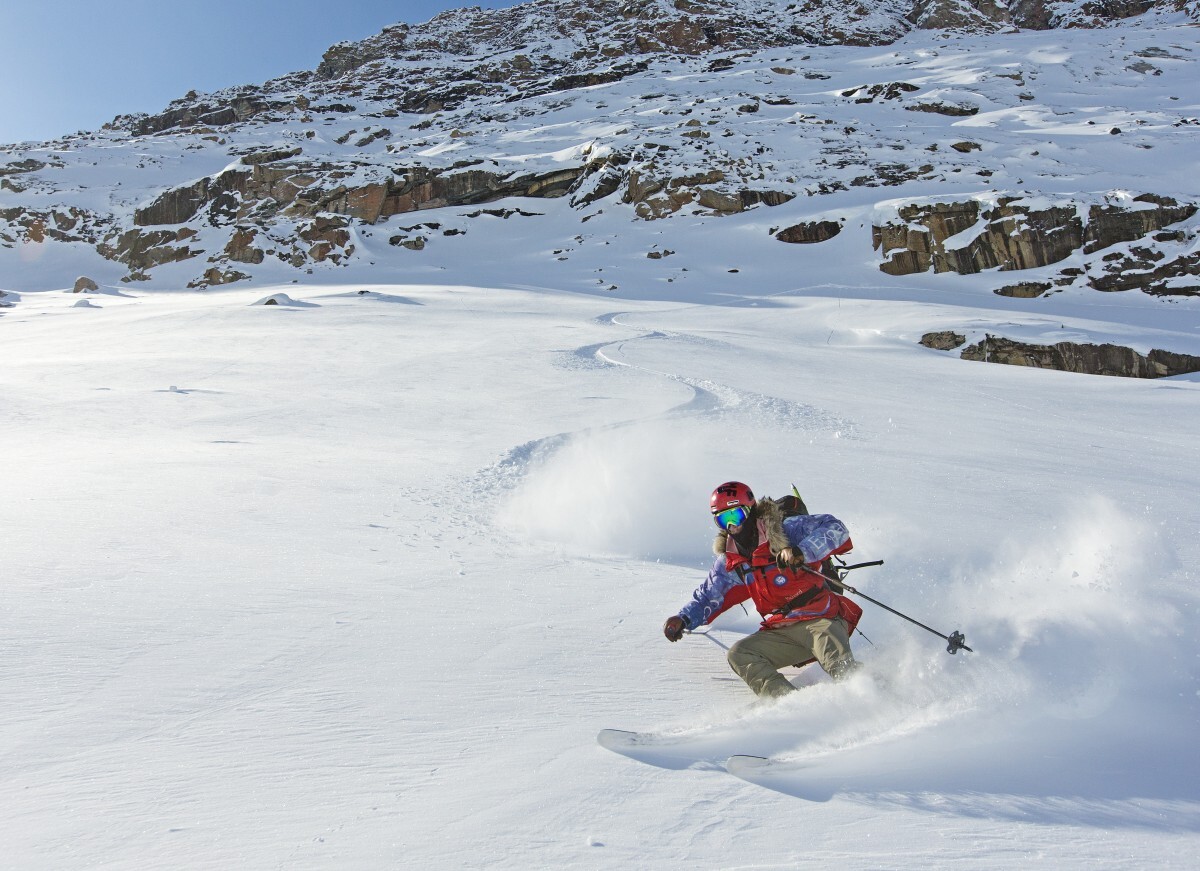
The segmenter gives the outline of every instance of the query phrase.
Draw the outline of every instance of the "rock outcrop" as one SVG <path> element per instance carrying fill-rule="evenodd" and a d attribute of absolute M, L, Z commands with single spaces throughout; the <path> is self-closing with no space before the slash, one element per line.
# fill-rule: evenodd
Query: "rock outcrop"
<path fill-rule="evenodd" d="M 1197 275 L 1197 255 L 1187 250 L 1188 235 L 1182 231 L 1158 233 L 1197 214 L 1198 206 L 1150 193 L 1131 198 L 1114 196 L 1088 206 L 1072 203 L 1047 204 L 1019 196 L 998 196 L 991 206 L 976 200 L 916 203 L 897 208 L 898 221 L 885 221 L 872 227 L 873 247 L 886 257 L 879 268 L 889 275 L 906 275 L 928 271 L 973 274 L 994 268 L 1004 271 L 1033 269 L 1059 263 L 1072 256 L 1093 254 L 1126 243 L 1145 240 L 1147 244 L 1106 255 L 1095 269 L 1104 275 L 1088 278 L 1089 285 L 1100 290 L 1140 289 L 1156 294 L 1200 292 L 1200 288 L 1169 280 Z M 1031 296 L 1029 283 L 1005 286 L 996 292 L 1010 296 Z M 1059 284 L 1073 283 L 1075 276 L 1090 273 L 1083 267 Z M 1165 249 L 1175 246 L 1170 256 Z"/>
<path fill-rule="evenodd" d="M 346 179 L 362 177 L 355 166 L 284 160 L 258 163 L 248 168 L 233 168 L 181 188 L 166 191 L 148 205 L 134 212 L 136 226 L 174 225 L 188 222 L 202 213 L 207 222 L 217 226 L 278 215 L 291 218 L 312 218 L 328 213 L 346 216 L 370 225 L 392 216 L 424 209 L 485 203 L 509 197 L 549 198 L 566 195 L 585 170 L 579 166 L 544 173 L 506 174 L 480 169 L 469 163 L 445 171 L 418 166 L 384 172 L 370 168 L 380 179 L 347 185 Z"/>
<path fill-rule="evenodd" d="M 1078 373 L 1137 378 L 1158 378 L 1200 372 L 1200 357 L 1155 349 L 1144 355 L 1128 347 L 1105 343 L 1101 344 L 1062 342 L 1046 345 L 1021 342 L 997 336 L 988 336 L 961 351 L 961 359 L 1057 370 Z M 938 350 L 953 350 L 963 345 L 967 338 L 950 330 L 925 334 L 919 344 Z"/>
<path fill-rule="evenodd" d="M 1046 29 L 1068 27 L 1097 27 L 1109 22 L 1143 14 L 1156 5 L 1182 10 L 1184 2 L 1171 2 L 1156 4 L 1154 0 L 1102 0 L 1080 3 L 1063 0 L 1017 0 L 1010 6 L 1013 23 L 1024 29 Z"/>
<path fill-rule="evenodd" d="M 889 223 L 873 227 L 873 246 L 887 257 L 879 269 L 887 274 L 901 275 L 927 271 L 972 274 L 990 268 L 1025 269 L 1063 260 L 1081 246 L 1083 241 L 1083 224 L 1073 207 L 1030 208 L 1019 197 L 1001 197 L 993 208 L 985 208 L 977 201 L 923 204 L 902 207 L 897 211 L 903 223 Z M 948 247 L 945 242 L 977 228 L 977 232 L 960 247 Z"/>
<path fill-rule="evenodd" d="M 128 266 L 132 280 L 145 280 L 147 271 L 164 264 L 183 261 L 204 253 L 202 249 L 192 249 L 189 245 L 180 245 L 198 235 L 194 229 L 184 227 L 177 230 L 144 231 L 139 229 L 133 229 L 111 237 L 97 246 L 98 253 L 109 259 Z"/>
<path fill-rule="evenodd" d="M 0 209 L 0 246 L 9 247 L 23 243 L 43 243 L 47 240 L 62 242 L 82 242 L 93 245 L 106 234 L 111 232 L 115 222 L 111 216 L 100 215 L 88 209 L 72 206 L 60 208 L 44 209 L 16 207 Z"/>

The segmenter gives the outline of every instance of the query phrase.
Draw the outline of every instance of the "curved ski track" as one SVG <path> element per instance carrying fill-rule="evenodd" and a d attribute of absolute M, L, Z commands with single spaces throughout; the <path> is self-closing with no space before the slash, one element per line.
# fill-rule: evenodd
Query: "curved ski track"
<path fill-rule="evenodd" d="M 654 330 L 636 336 L 586 345 L 561 353 L 555 363 L 562 368 L 576 370 L 599 370 L 621 367 L 685 385 L 693 391 L 690 399 L 663 412 L 633 418 L 594 428 L 590 431 L 616 430 L 649 422 L 702 416 L 717 421 L 741 422 L 749 416 L 773 422 L 780 427 L 805 432 L 837 432 L 841 438 L 858 439 L 863 437 L 857 423 L 816 407 L 703 379 L 643 367 L 621 359 L 621 351 L 632 342 L 665 341 L 677 343 L 712 345 L 713 341 L 692 335 Z M 528 467 L 540 458 L 546 457 L 584 431 L 565 432 L 527 442 L 510 450 L 494 464 L 471 474 L 471 486 L 477 493 L 481 489 L 495 496 L 515 488 Z M 625 312 L 613 312 L 596 318 L 594 322 L 609 326 L 629 328 L 618 320 Z"/>

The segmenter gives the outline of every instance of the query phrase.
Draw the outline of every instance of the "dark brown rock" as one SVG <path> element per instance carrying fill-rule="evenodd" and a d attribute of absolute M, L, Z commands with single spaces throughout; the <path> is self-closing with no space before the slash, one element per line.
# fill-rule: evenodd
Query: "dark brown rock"
<path fill-rule="evenodd" d="M 190 185 L 166 191 L 160 195 L 148 206 L 134 211 L 134 224 L 138 227 L 180 224 L 191 220 L 207 205 L 210 210 L 210 217 L 215 218 L 222 211 L 227 209 L 233 193 L 241 193 L 251 173 L 237 170 L 227 170 L 213 177 L 202 179 Z"/>
<path fill-rule="evenodd" d="M 920 0 L 916 0 L 906 18 L 920 29 L 952 30 L 976 33 L 985 32 L 994 32 L 1011 23 L 1011 15 L 1008 7 L 991 0 Z"/>
<path fill-rule="evenodd" d="M 925 334 L 918 343 L 924 346 L 936 350 L 948 351 L 959 347 L 965 343 L 966 336 L 950 331 L 938 331 Z"/>
<path fill-rule="evenodd" d="M 37 171 L 46 168 L 47 163 L 31 158 L 27 158 L 19 161 L 14 161 L 0 166 L 0 177 L 10 176 Z"/>
<path fill-rule="evenodd" d="M 220 225 L 249 218 L 264 207 L 291 217 L 310 217 L 329 212 L 346 216 L 372 224 L 394 215 L 426 208 L 478 204 L 513 196 L 549 198 L 565 195 L 584 172 L 582 166 L 516 176 L 469 168 L 458 168 L 447 171 L 413 167 L 398 181 L 394 176 L 351 188 L 336 182 L 350 174 L 348 169 L 322 164 L 297 164 L 275 161 L 256 163 L 247 170 L 227 170 L 218 175 L 160 194 L 151 204 L 135 211 L 134 224 L 140 227 L 186 223 L 206 211 L 209 222 Z"/>
<path fill-rule="evenodd" d="M 781 241 L 790 243 L 809 244 L 826 241 L 836 236 L 841 232 L 842 226 L 840 222 L 827 220 L 804 223 L 788 227 L 776 234 L 775 238 Z"/>
<path fill-rule="evenodd" d="M 960 249 L 945 250 L 943 257 L 934 257 L 935 272 L 954 271 L 964 275 L 998 267 L 1002 270 L 1021 270 L 1051 264 L 1067 258 L 1081 246 L 1083 235 L 1083 224 L 1073 207 L 1052 207 L 1041 210 L 1033 210 L 1002 199 L 1000 205 L 985 215 L 990 221 L 983 232 Z"/>
<path fill-rule="evenodd" d="M 298 147 L 281 149 L 272 149 L 248 153 L 241 155 L 241 162 L 247 165 L 258 165 L 296 157 L 302 153 L 302 149 Z"/>
<path fill-rule="evenodd" d="M 1157 296 L 1200 296 L 1200 252 L 1182 253 L 1169 259 L 1160 252 L 1152 252 L 1159 255 L 1157 260 L 1149 256 L 1139 256 L 1139 252 L 1150 253 L 1151 249 L 1143 249 L 1135 246 L 1127 253 L 1119 252 L 1103 266 L 1104 274 L 1088 278 L 1088 284 L 1096 290 L 1107 292 L 1138 290 Z"/>
<path fill-rule="evenodd" d="M 1052 369 L 1078 373 L 1140 378 L 1159 378 L 1200 371 L 1200 357 L 1153 349 L 1148 356 L 1129 348 L 1110 344 L 1083 344 L 1064 342 L 1051 345 L 1037 345 L 1018 342 L 1000 337 L 987 336 L 984 340 L 963 350 L 961 359 Z"/>
<path fill-rule="evenodd" d="M 840 95 L 851 99 L 857 104 L 885 101 L 899 100 L 907 93 L 912 93 L 920 90 L 919 86 L 906 82 L 892 82 L 858 87 L 842 91 Z"/>
<path fill-rule="evenodd" d="M 1085 238 L 1084 253 L 1091 253 L 1118 243 L 1134 241 L 1174 223 L 1186 220 L 1196 214 L 1198 206 L 1188 203 L 1181 204 L 1173 198 L 1144 194 L 1133 199 L 1135 203 L 1141 204 L 1141 208 L 1126 208 L 1118 205 L 1092 206 L 1089 211 L 1088 222 Z"/>
<path fill-rule="evenodd" d="M 202 278 L 189 282 L 188 287 L 194 289 L 201 289 L 212 286 L 219 286 L 250 279 L 250 276 L 235 270 L 224 270 L 215 266 L 205 271 Z"/>
<path fill-rule="evenodd" d="M 237 227 L 224 249 L 224 254 L 229 261 L 244 263 L 252 265 L 262 263 L 265 257 L 265 252 L 253 244 L 258 234 L 258 229 L 251 227 Z"/>
<path fill-rule="evenodd" d="M 146 271 L 163 264 L 183 261 L 201 255 L 203 250 L 194 250 L 187 246 L 178 246 L 178 243 L 192 237 L 194 233 L 183 228 L 179 231 L 164 230 L 150 231 L 134 229 L 120 234 L 97 245 L 97 251 L 104 257 L 124 264 L 129 267 L 136 280 L 144 280 Z"/>
<path fill-rule="evenodd" d="M 1039 297 L 1052 289 L 1052 284 L 1044 282 L 1023 282 L 1003 286 L 994 290 L 995 294 L 1007 297 L 1028 299 Z"/>
<path fill-rule="evenodd" d="M 938 114 L 954 117 L 968 117 L 979 113 L 979 107 L 963 103 L 950 103 L 938 101 L 917 103 L 906 105 L 905 109 L 911 111 Z"/>
<path fill-rule="evenodd" d="M 973 274 L 987 269 L 1020 270 L 1049 265 L 1063 260 L 1082 249 L 1087 253 L 1122 242 L 1133 241 L 1196 214 L 1196 205 L 1145 194 L 1135 199 L 1135 208 L 1115 204 L 1091 207 L 1086 228 L 1074 205 L 1033 208 L 1020 198 L 1004 197 L 984 212 L 976 201 L 905 206 L 897 212 L 903 223 L 872 227 L 873 244 L 886 258 L 880 270 L 895 275 L 929 270 Z M 1120 272 L 1149 268 L 1154 264 L 1136 264 L 1123 252 L 1114 252 L 1111 257 L 1126 264 Z M 978 232 L 955 248 L 947 248 L 947 241 L 981 222 Z M 1189 264 L 1175 267 L 1175 275 L 1188 274 Z"/>

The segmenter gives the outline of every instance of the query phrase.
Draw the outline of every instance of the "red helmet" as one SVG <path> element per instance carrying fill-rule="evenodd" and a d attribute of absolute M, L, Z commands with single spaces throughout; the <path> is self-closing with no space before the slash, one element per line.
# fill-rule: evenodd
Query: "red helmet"
<path fill-rule="evenodd" d="M 748 509 L 755 504 L 755 498 L 749 487 L 741 482 L 732 481 L 721 484 L 713 491 L 710 504 L 712 513 L 715 515 L 730 508 L 742 506 Z"/>

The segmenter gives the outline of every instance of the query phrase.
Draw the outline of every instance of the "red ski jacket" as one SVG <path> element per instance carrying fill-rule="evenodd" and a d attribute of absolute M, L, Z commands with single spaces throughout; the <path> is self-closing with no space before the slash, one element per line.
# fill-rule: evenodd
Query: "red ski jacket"
<path fill-rule="evenodd" d="M 782 519 L 781 528 L 787 542 L 779 537 L 780 526 L 770 530 L 765 519 L 759 518 L 759 545 L 749 557 L 740 554 L 730 536 L 724 537 L 724 551 L 719 554 L 706 580 L 694 593 L 692 601 L 679 612 L 691 629 L 709 623 L 730 608 L 751 598 L 762 619 L 762 629 L 770 629 L 818 618 L 843 618 L 852 633 L 862 614 L 859 605 L 829 589 L 819 567 L 826 557 L 847 553 L 853 545 L 846 527 L 832 515 L 802 515 Z M 797 568 L 781 568 L 775 561 L 781 544 L 802 553 L 807 565 Z"/>

